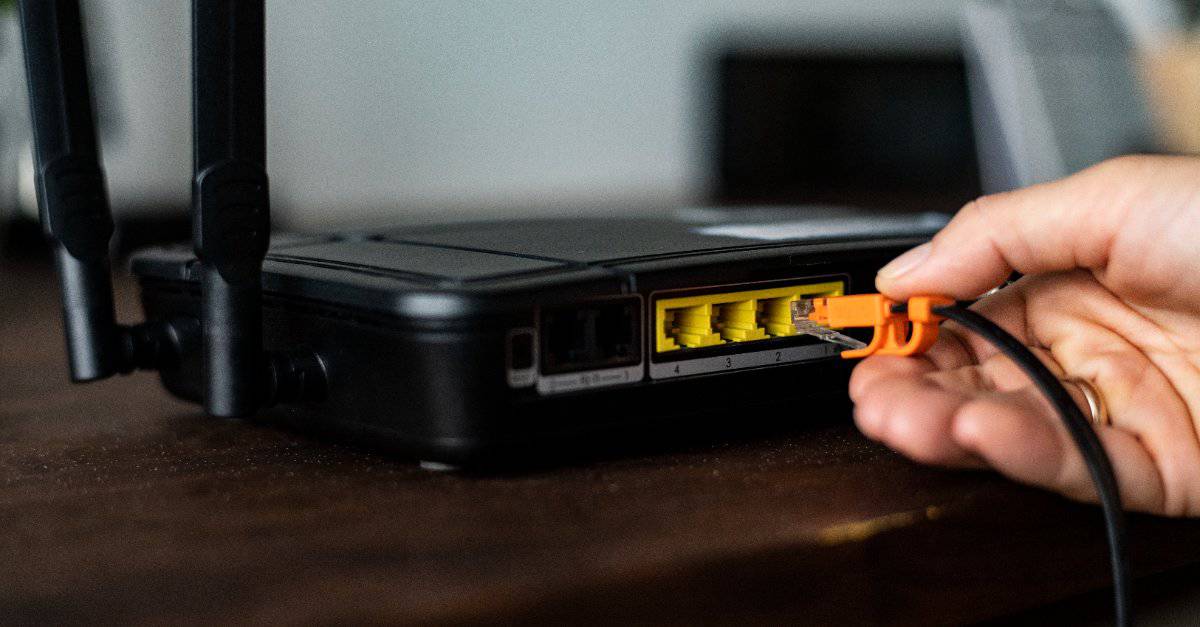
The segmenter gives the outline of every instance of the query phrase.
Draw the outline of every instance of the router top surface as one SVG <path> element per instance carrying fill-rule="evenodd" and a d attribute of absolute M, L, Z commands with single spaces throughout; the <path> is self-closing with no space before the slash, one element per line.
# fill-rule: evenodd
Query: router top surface
<path fill-rule="evenodd" d="M 415 226 L 317 236 L 282 235 L 274 238 L 264 265 L 264 287 L 269 291 L 322 298 L 373 309 L 397 310 L 397 301 L 380 295 L 425 291 L 482 292 L 510 289 L 516 284 L 540 284 L 617 276 L 642 263 L 731 252 L 907 238 L 927 237 L 946 223 L 943 214 L 817 213 L 810 215 L 794 211 L 751 211 L 740 221 L 736 212 L 727 212 L 733 219 L 700 221 L 666 218 L 548 218 Z M 196 281 L 195 255 L 183 246 L 141 252 L 132 259 L 133 272 L 144 278 Z"/>

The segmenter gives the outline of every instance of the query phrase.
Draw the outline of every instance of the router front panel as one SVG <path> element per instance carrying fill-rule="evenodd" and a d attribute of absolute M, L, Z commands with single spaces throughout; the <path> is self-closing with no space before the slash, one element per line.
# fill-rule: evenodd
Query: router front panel
<path fill-rule="evenodd" d="M 320 356 L 328 374 L 328 396 L 319 402 L 276 408 L 276 413 L 308 428 L 348 433 L 371 444 L 423 459 L 466 464 L 543 446 L 555 448 L 616 433 L 674 425 L 686 429 L 696 415 L 729 410 L 730 424 L 746 422 L 745 408 L 768 402 L 784 405 L 839 389 L 848 372 L 831 345 L 797 334 L 790 324 L 790 302 L 796 298 L 870 290 L 876 269 L 922 237 L 852 242 L 751 244 L 723 241 L 711 250 L 686 250 L 697 243 L 682 237 L 659 238 L 652 250 L 624 238 L 619 253 L 644 253 L 611 260 L 580 245 L 590 236 L 594 247 L 647 225 L 627 224 L 606 235 L 594 232 L 573 243 L 563 239 L 558 253 L 574 252 L 576 259 L 486 249 L 482 231 L 466 246 L 407 241 L 378 235 L 279 240 L 264 265 L 264 337 L 268 350 L 283 353 L 302 345 Z M 140 254 L 135 260 L 148 317 L 167 319 L 197 315 L 198 287 L 186 252 L 160 250 Z M 200 363 L 196 359 L 162 371 L 163 382 L 176 395 L 195 400 L 201 393 Z"/>

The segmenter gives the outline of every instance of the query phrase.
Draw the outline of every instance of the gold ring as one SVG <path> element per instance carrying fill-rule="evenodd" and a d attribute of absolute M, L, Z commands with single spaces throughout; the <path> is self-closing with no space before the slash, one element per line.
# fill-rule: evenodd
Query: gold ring
<path fill-rule="evenodd" d="M 1086 401 L 1092 422 L 1097 425 L 1106 426 L 1110 426 L 1111 422 L 1106 403 L 1102 394 L 1091 382 L 1085 379 L 1072 377 L 1063 379 L 1065 383 L 1073 384 L 1080 390 Z"/>

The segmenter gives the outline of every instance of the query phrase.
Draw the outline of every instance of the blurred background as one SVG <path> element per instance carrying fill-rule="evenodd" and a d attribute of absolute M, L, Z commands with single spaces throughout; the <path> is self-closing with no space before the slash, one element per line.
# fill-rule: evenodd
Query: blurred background
<path fill-rule="evenodd" d="M 1129 152 L 1196 152 L 1200 142 L 1200 73 L 1195 0 L 614 0 L 398 1 L 268 0 L 267 5 L 268 162 L 276 227 L 293 230 L 519 215 L 666 212 L 682 207 L 788 205 L 952 211 L 977 194 L 1053 178 L 1114 155 Z M 124 239 L 186 239 L 190 176 L 189 3 L 178 0 L 85 0 L 94 95 L 113 209 Z M 20 45 L 12 0 L 0 2 L 0 223 L 27 225 L 36 214 Z"/>

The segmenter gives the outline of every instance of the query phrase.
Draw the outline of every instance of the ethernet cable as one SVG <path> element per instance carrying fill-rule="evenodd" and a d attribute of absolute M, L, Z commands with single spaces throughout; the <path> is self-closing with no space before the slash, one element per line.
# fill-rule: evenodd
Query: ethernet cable
<path fill-rule="evenodd" d="M 1104 517 L 1112 573 L 1116 624 L 1123 627 L 1132 624 L 1132 599 L 1126 551 L 1126 524 L 1114 470 L 1096 432 L 1061 382 L 1025 345 L 992 321 L 952 299 L 935 296 L 915 296 L 906 303 L 897 303 L 877 293 L 796 300 L 791 307 L 797 331 L 850 347 L 841 356 L 850 359 L 876 354 L 908 356 L 922 354 L 936 342 L 939 322 L 948 319 L 985 339 L 1017 364 L 1052 403 L 1084 460 L 1098 496 Z M 841 339 L 854 340 L 833 329 L 849 327 L 874 327 L 875 335 L 869 344 L 854 346 Z"/>

